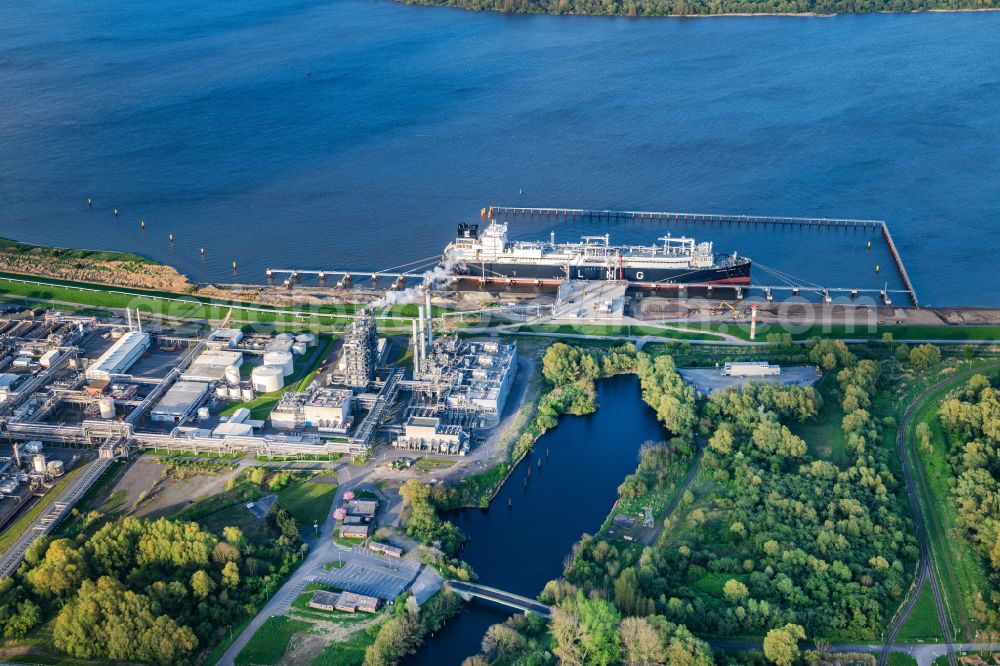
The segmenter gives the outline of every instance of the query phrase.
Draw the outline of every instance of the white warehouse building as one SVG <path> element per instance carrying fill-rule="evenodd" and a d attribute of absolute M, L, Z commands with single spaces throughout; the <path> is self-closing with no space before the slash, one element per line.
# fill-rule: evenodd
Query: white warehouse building
<path fill-rule="evenodd" d="M 85 375 L 88 380 L 97 381 L 110 381 L 113 375 L 125 373 L 146 351 L 150 344 L 149 334 L 136 331 L 128 331 L 120 338 L 106 351 L 86 370 Z"/>
<path fill-rule="evenodd" d="M 202 382 L 178 381 L 168 390 L 157 404 L 151 411 L 151 420 L 159 422 L 177 422 L 183 418 L 189 416 L 200 403 L 208 391 L 209 385 Z"/>

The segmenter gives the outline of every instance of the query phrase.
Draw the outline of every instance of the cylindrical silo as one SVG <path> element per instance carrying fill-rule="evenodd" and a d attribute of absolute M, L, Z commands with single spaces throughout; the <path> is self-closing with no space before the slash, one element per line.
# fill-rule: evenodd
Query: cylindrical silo
<path fill-rule="evenodd" d="M 32 463 L 34 472 L 40 474 L 45 474 L 47 470 L 45 456 L 42 454 L 38 454 L 32 457 Z"/>
<path fill-rule="evenodd" d="M 228 387 L 228 395 L 230 399 L 237 400 L 241 400 L 242 396 L 240 386 L 237 384 Z"/>
<path fill-rule="evenodd" d="M 291 349 L 294 354 L 300 355 L 304 354 L 307 350 L 307 345 L 304 343 L 296 342 L 292 344 Z"/>
<path fill-rule="evenodd" d="M 279 390 L 283 387 L 283 380 L 284 372 L 280 367 L 268 365 L 255 367 L 251 374 L 253 389 L 260 393 L 270 393 Z"/>
<path fill-rule="evenodd" d="M 99 399 L 98 403 L 100 416 L 103 419 L 111 419 L 115 417 L 115 403 L 113 398 L 109 396 L 104 396 Z"/>
<path fill-rule="evenodd" d="M 263 361 L 265 365 L 275 366 L 281 368 L 284 376 L 292 375 L 294 368 L 294 364 L 293 355 L 289 352 L 274 351 L 265 353 L 263 357 Z"/>
<path fill-rule="evenodd" d="M 303 343 L 308 347 L 312 347 L 317 344 L 316 337 L 314 334 L 306 332 L 295 336 L 295 341 L 298 343 Z"/>
<path fill-rule="evenodd" d="M 225 369 L 224 376 L 227 383 L 232 384 L 238 384 L 240 381 L 240 372 L 238 367 L 234 365 L 235 366 L 230 366 Z"/>
<path fill-rule="evenodd" d="M 198 409 L 197 413 L 198 419 L 203 421 L 208 419 L 210 416 L 210 412 L 208 407 L 204 406 Z"/>
<path fill-rule="evenodd" d="M 253 388 L 249 385 L 241 385 L 241 397 L 242 401 L 247 402 L 252 401 L 254 397 L 254 393 Z"/>
<path fill-rule="evenodd" d="M 228 398 L 229 393 L 228 388 L 225 384 L 219 384 L 216 388 L 216 393 L 217 397 L 224 399 Z"/>
<path fill-rule="evenodd" d="M 280 333 L 275 336 L 276 340 L 293 341 L 295 336 L 289 333 Z"/>
<path fill-rule="evenodd" d="M 54 477 L 62 476 L 64 472 L 64 465 L 63 461 L 59 460 L 52 460 L 47 463 L 47 470 L 50 475 Z"/>

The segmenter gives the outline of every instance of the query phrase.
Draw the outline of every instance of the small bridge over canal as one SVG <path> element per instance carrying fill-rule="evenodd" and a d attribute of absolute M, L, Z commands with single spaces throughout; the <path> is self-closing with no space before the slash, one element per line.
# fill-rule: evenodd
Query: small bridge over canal
<path fill-rule="evenodd" d="M 551 616 L 551 607 L 532 599 L 480 584 L 451 580 L 447 580 L 445 585 L 467 602 L 475 597 L 528 613 L 534 613 L 547 618 Z"/>

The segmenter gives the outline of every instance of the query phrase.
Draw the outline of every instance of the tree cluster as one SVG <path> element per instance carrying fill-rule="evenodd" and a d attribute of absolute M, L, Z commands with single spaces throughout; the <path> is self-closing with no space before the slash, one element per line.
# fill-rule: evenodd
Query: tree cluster
<path fill-rule="evenodd" d="M 221 640 L 228 625 L 239 623 L 274 592 L 300 555 L 297 524 L 285 510 L 277 506 L 271 513 L 280 533 L 271 539 L 250 543 L 238 527 L 224 527 L 220 536 L 201 528 L 197 523 L 166 519 L 146 520 L 130 517 L 106 520 L 93 517 L 79 533 L 69 538 L 40 539 L 29 549 L 17 574 L 0 584 L 0 631 L 8 638 L 22 637 L 47 620 L 52 619 L 52 645 L 74 657 L 84 659 L 179 664 L 192 662 L 197 652 Z"/>
<path fill-rule="evenodd" d="M 799 626 L 810 635 L 866 640 L 877 636 L 906 586 L 917 551 L 911 527 L 903 517 L 898 483 L 887 466 L 887 453 L 878 445 L 880 422 L 870 411 L 880 375 L 878 363 L 856 359 L 843 343 L 824 341 L 810 344 L 809 356 L 837 376 L 838 398 L 845 408 L 843 427 L 851 458 L 844 468 L 811 457 L 805 441 L 795 433 L 796 424 L 817 418 L 822 401 L 815 389 L 754 384 L 713 394 L 706 404 L 700 422 L 703 432 L 710 433 L 703 463 L 713 482 L 710 501 L 693 505 L 658 543 L 641 551 L 586 536 L 575 547 L 564 580 L 548 585 L 543 598 L 555 603 L 580 589 L 586 596 L 609 600 L 622 614 L 645 616 L 655 614 L 695 630 L 725 635 L 765 634 L 771 630 L 799 635 L 785 625 Z M 637 372 L 660 377 L 669 376 L 670 364 L 657 358 L 652 367 L 640 354 Z M 655 408 L 662 399 L 658 386 L 673 386 L 669 380 L 643 387 Z M 786 636 L 780 632 L 772 643 L 782 644 Z"/>
<path fill-rule="evenodd" d="M 947 458 L 955 479 L 950 490 L 958 515 L 958 524 L 976 551 L 986 564 L 993 590 L 989 599 L 980 599 L 977 611 L 982 622 L 996 629 L 1000 629 L 1000 527 L 1000 393 L 984 375 L 974 375 L 956 395 L 944 401 L 938 412 L 938 417 L 947 437 Z"/>
<path fill-rule="evenodd" d="M 529 13 L 622 16 L 686 16 L 732 14 L 792 14 L 815 13 L 820 14 L 890 12 L 909 12 L 942 9 L 949 10 L 998 8 L 997 0 L 404 0 L 411 4 L 458 7 L 478 11 L 496 11 L 508 13 Z"/>
<path fill-rule="evenodd" d="M 366 649 L 363 666 L 394 666 L 413 653 L 423 644 L 424 637 L 441 629 L 448 619 L 460 612 L 462 603 L 458 596 L 451 592 L 444 590 L 431 598 L 419 609 L 400 601 L 393 605 L 393 616 L 381 624 L 374 642 Z"/>

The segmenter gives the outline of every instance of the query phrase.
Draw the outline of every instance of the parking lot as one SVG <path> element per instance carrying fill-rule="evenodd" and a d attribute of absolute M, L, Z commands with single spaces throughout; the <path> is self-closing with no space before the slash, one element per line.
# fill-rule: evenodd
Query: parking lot
<path fill-rule="evenodd" d="M 780 375 L 764 376 L 748 376 L 738 377 L 721 375 L 721 369 L 711 368 L 679 368 L 678 372 L 698 393 L 707 394 L 713 391 L 742 386 L 752 382 L 764 382 L 790 386 L 808 386 L 814 384 L 822 376 L 820 371 L 815 366 L 793 366 L 791 367 L 782 367 Z"/>
<path fill-rule="evenodd" d="M 408 588 L 420 570 L 420 563 L 407 560 L 398 560 L 356 550 L 349 555 L 344 556 L 344 567 L 316 574 L 314 580 L 346 591 L 380 598 L 386 600 L 392 600 Z"/>

